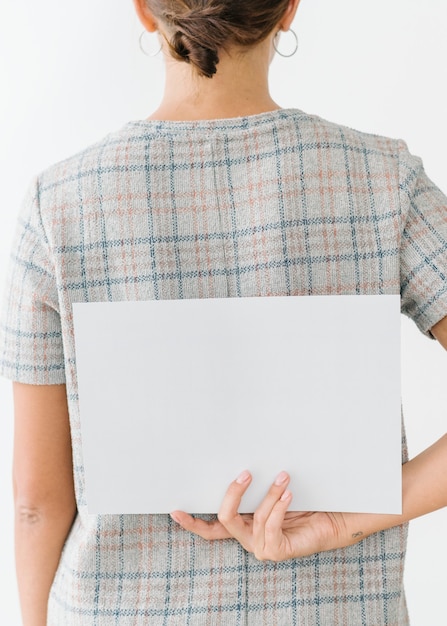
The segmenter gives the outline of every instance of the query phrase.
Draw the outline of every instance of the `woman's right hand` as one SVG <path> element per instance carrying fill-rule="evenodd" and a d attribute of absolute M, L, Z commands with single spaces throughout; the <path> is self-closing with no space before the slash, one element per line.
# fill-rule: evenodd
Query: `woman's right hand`
<path fill-rule="evenodd" d="M 287 511 L 293 498 L 288 488 L 290 477 L 286 472 L 281 472 L 270 488 L 263 501 L 253 515 L 242 515 L 237 512 L 242 498 L 252 480 L 250 473 L 245 471 L 229 486 L 223 501 L 216 521 L 208 522 L 176 510 L 171 515 L 183 528 L 208 540 L 235 538 L 247 551 L 252 553 L 260 560 L 282 561 L 293 558 L 307 556 L 314 553 L 347 546 L 363 538 L 363 531 L 359 529 L 350 533 L 346 519 L 347 514 L 339 513 Z M 356 514 L 349 514 L 351 525 Z"/>
<path fill-rule="evenodd" d="M 288 511 L 293 496 L 288 489 L 290 478 L 287 473 L 281 472 L 253 516 L 242 515 L 237 512 L 242 498 L 251 482 L 251 475 L 246 470 L 230 485 L 222 502 L 217 521 L 209 522 L 194 518 L 186 513 L 178 511 L 172 512 L 172 517 L 184 528 L 208 540 L 235 538 L 247 550 L 261 560 L 279 561 L 352 545 L 373 533 L 399 525 L 425 514 L 447 506 L 447 434 L 402 467 L 402 514 L 335 513 L 331 512 L 298 512 Z M 447 330 L 445 337 L 447 345 Z"/>

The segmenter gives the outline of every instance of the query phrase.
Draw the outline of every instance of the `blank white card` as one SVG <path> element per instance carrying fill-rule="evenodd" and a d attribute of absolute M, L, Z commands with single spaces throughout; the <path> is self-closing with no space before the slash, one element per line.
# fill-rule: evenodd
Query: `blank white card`
<path fill-rule="evenodd" d="M 292 510 L 401 513 L 400 314 L 400 296 L 312 296 L 175 300 L 105 303 L 81 303 L 73 305 L 87 503 L 90 513 L 165 513 L 177 509 L 195 513 L 216 513 L 228 485 L 244 468 L 251 471 L 254 478 L 239 511 L 253 512 L 280 470 L 291 473 Z"/>

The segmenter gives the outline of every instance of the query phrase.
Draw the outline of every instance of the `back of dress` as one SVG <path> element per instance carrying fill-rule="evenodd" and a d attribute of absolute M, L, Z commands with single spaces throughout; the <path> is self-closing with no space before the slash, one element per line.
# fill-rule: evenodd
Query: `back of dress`
<path fill-rule="evenodd" d="M 360 133 L 293 110 L 283 110 L 244 118 L 197 122 L 132 122 L 85 151 L 48 169 L 36 180 L 22 212 L 14 251 L 9 294 L 2 322 L 1 371 L 12 379 L 35 384 L 66 383 L 69 401 L 78 515 L 64 550 L 50 598 L 49 625 L 150 626 L 335 625 L 407 625 L 402 583 L 406 528 L 397 528 L 373 535 L 352 547 L 279 563 L 259 562 L 235 541 L 207 542 L 184 531 L 167 516 L 91 516 L 86 511 L 72 319 L 72 302 L 163 299 L 338 294 L 402 294 L 402 311 L 412 317 L 424 333 L 447 314 L 447 282 L 442 270 L 447 260 L 446 198 L 424 175 L 420 160 L 410 155 L 403 142 Z"/>

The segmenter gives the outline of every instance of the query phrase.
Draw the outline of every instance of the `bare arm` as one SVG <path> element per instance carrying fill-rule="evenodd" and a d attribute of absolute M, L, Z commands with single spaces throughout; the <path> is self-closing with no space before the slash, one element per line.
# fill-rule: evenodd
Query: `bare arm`
<path fill-rule="evenodd" d="M 441 345 L 447 350 L 447 317 L 445 317 L 433 327 L 432 326 L 431 332 Z"/>
<path fill-rule="evenodd" d="M 230 485 L 221 507 L 218 521 L 212 522 L 196 519 L 181 511 L 175 511 L 171 515 L 182 527 L 207 539 L 221 539 L 231 537 L 238 539 L 242 545 L 260 559 L 281 560 L 307 555 L 321 551 L 344 547 L 356 543 L 372 533 L 387 529 L 447 506 L 447 434 L 444 437 L 402 467 L 403 505 L 402 515 L 324 513 L 302 513 L 286 512 L 292 501 L 292 494 L 288 491 L 289 477 L 283 473 L 271 487 L 266 497 L 253 516 L 242 516 L 237 513 L 240 501 L 251 481 L 251 476 L 246 472 Z M 432 333 L 443 347 L 447 350 L 447 316 L 432 328 Z M 299 510 L 299 493 L 295 502 Z"/>
<path fill-rule="evenodd" d="M 348 526 L 353 533 L 362 532 L 366 535 L 410 520 L 447 506 L 447 434 L 434 444 L 403 466 L 402 476 L 403 486 L 403 516 L 358 516 L 358 521 L 353 516 L 352 521 L 354 525 L 358 523 L 359 528 L 356 532 L 353 525 Z M 431 329 L 433 335 L 447 351 L 447 317 L 445 317 Z"/>
<path fill-rule="evenodd" d="M 62 549 L 76 512 L 73 478 L 71 445 L 65 385 L 38 386 L 14 383 L 14 398 L 15 420 L 13 473 L 14 488 L 16 565 L 22 616 L 24 626 L 46 626 L 48 597 L 60 557 Z"/>

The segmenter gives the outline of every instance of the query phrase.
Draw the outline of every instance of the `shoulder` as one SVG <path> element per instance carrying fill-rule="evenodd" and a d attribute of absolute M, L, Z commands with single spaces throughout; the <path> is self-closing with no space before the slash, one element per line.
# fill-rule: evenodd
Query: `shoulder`
<path fill-rule="evenodd" d="M 40 191 L 44 193 L 55 188 L 72 183 L 79 183 L 84 177 L 88 177 L 100 172 L 102 168 L 110 169 L 117 160 L 117 157 L 125 151 L 128 144 L 132 142 L 132 134 L 127 124 L 120 129 L 110 133 L 76 153 L 64 159 L 49 166 L 38 174 L 37 179 Z"/>
<path fill-rule="evenodd" d="M 136 129 L 134 124 L 128 123 L 121 128 L 112 132 L 78 152 L 44 169 L 35 178 L 35 191 L 37 204 L 44 227 L 47 232 L 58 226 L 60 221 L 64 221 L 66 225 L 78 219 L 90 211 L 94 212 L 104 198 L 116 198 L 126 192 L 124 180 L 128 180 L 129 176 L 140 170 L 144 169 L 146 145 L 150 138 Z"/>
<path fill-rule="evenodd" d="M 384 177 L 398 186 L 401 191 L 409 188 L 420 175 L 423 170 L 423 164 L 421 158 L 412 154 L 409 150 L 406 141 L 402 139 L 363 131 L 336 122 L 330 121 L 316 115 L 301 114 L 294 115 L 294 123 L 300 130 L 300 139 L 305 150 L 321 157 L 321 152 L 329 152 L 331 163 L 336 167 L 343 168 L 346 173 L 352 171 L 356 173 L 362 172 L 366 177 L 375 176 Z"/>
<path fill-rule="evenodd" d="M 314 114 L 310 114 L 297 110 L 291 110 L 290 120 L 300 131 L 302 141 L 318 141 L 320 146 L 347 151 L 369 151 L 396 159 L 404 152 L 408 152 L 406 144 L 402 139 L 364 131 L 349 126 L 335 121 L 331 121 Z"/>

